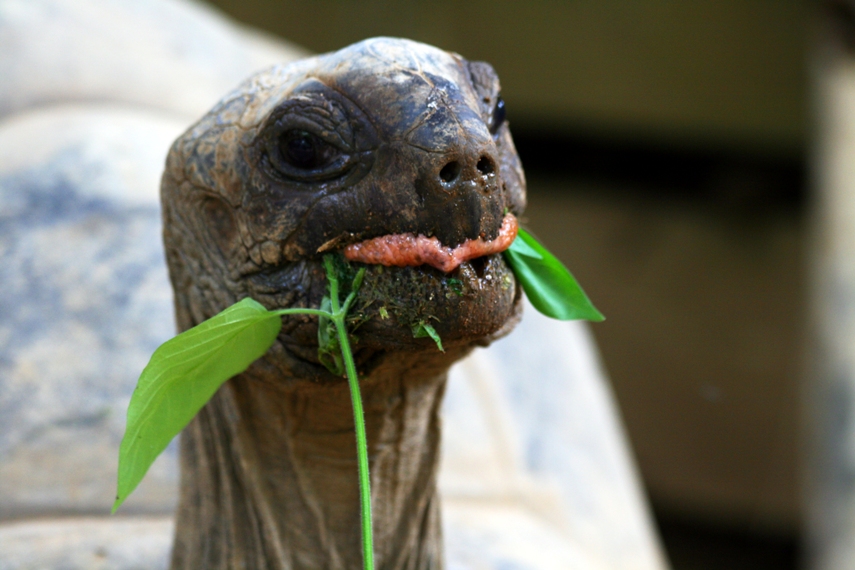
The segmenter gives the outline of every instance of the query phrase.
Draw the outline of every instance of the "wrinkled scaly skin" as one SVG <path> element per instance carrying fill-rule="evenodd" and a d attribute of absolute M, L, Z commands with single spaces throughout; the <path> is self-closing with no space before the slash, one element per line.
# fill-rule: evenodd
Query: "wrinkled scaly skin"
<path fill-rule="evenodd" d="M 321 254 L 371 237 L 407 232 L 436 237 L 453 247 L 467 239 L 496 237 L 505 211 L 520 215 L 525 203 L 525 180 L 507 125 L 493 120 L 500 86 L 492 68 L 416 42 L 382 38 L 362 42 L 336 52 L 273 68 L 248 79 L 173 144 L 162 184 L 165 245 L 180 329 L 186 330 L 249 295 L 269 308 L 317 307 L 326 290 Z M 247 371 L 227 382 L 182 434 L 182 472 L 172 569 L 354 569 L 362 567 L 356 457 L 351 404 L 346 382 L 318 364 L 316 318 L 288 317 L 273 348 Z M 518 319 L 520 289 L 500 254 L 467 262 L 448 276 L 430 267 L 391 268 L 369 267 L 353 313 L 361 320 L 354 346 L 365 403 L 373 497 L 376 563 L 381 570 L 443 567 L 436 479 L 440 430 L 438 414 L 448 368 L 472 349 L 508 332 Z M 296 163 L 285 139 L 315 136 L 324 159 Z M 430 339 L 413 337 L 412 326 L 421 320 L 435 326 L 447 351 L 440 353 Z"/>

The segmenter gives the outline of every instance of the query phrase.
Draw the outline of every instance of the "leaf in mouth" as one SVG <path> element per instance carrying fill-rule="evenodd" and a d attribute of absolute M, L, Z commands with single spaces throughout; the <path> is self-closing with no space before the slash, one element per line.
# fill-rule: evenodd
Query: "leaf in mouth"
<path fill-rule="evenodd" d="M 517 237 L 503 254 L 533 306 L 544 315 L 560 320 L 586 320 L 598 322 L 606 319 L 593 305 L 574 277 L 561 262 L 527 232 L 520 227 Z"/>

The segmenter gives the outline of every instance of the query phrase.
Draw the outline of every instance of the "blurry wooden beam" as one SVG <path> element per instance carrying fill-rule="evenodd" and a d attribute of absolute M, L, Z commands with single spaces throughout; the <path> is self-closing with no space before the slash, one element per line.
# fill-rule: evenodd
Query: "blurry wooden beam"
<path fill-rule="evenodd" d="M 837 0 L 821 3 L 821 16 L 818 21 L 813 73 L 817 130 L 814 152 L 814 178 L 815 190 L 813 218 L 812 307 L 810 366 L 805 384 L 806 424 L 806 501 L 807 567 L 813 570 L 850 570 L 855 567 L 855 2 Z"/>

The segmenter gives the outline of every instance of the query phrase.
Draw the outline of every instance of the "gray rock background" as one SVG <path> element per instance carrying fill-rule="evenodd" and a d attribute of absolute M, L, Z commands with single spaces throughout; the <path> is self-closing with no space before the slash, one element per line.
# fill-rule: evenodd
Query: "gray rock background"
<path fill-rule="evenodd" d="M 174 526 L 171 517 L 139 517 L 107 519 L 103 518 L 73 518 L 15 522 L 0 525 L 0 570 L 154 570 L 167 568 Z"/>
<path fill-rule="evenodd" d="M 124 427 L 124 411 L 138 375 L 154 348 L 173 334 L 172 301 L 161 250 L 158 187 L 163 161 L 172 140 L 234 85 L 260 67 L 301 57 L 301 50 L 250 34 L 196 3 L 160 0 L 127 3 L 116 0 L 0 0 L 0 249 L 0 486 L 0 570 L 24 568 L 101 569 L 164 568 L 168 557 L 177 472 L 174 443 L 158 461 L 116 518 L 107 516 L 114 492 L 117 450 Z M 445 407 L 446 426 L 441 481 L 449 569 L 554 568 L 653 570 L 665 567 L 611 396 L 585 324 L 552 322 L 530 309 L 516 332 L 454 368 Z"/>
<path fill-rule="evenodd" d="M 2 0 L 0 8 L 0 117 L 32 107 L 73 102 L 119 102 L 191 117 L 195 120 L 248 75 L 267 66 L 307 55 L 305 50 L 279 40 L 273 40 L 255 31 L 248 31 L 201 4 L 193 1 L 145 0 L 126 2 L 119 0 Z"/>

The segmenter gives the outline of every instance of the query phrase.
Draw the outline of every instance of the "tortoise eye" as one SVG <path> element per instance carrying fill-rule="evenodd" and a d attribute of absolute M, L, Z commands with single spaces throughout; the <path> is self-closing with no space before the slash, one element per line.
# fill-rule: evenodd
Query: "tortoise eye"
<path fill-rule="evenodd" d="M 493 111 L 489 128 L 491 134 L 495 135 L 500 127 L 505 121 L 506 112 L 505 107 L 505 103 L 502 97 L 500 95 L 497 99 L 496 104 Z"/>
<path fill-rule="evenodd" d="M 324 167 L 331 163 L 337 157 L 337 150 L 327 143 L 309 132 L 298 130 L 291 130 L 282 134 L 279 139 L 279 152 L 283 161 L 296 168 L 304 170 L 312 170 Z"/>

